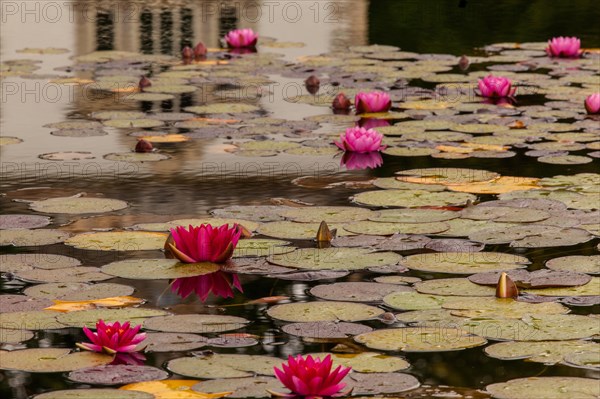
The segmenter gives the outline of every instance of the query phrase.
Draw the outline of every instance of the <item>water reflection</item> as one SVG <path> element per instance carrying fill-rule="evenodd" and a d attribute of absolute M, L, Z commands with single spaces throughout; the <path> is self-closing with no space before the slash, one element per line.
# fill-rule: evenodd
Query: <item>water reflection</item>
<path fill-rule="evenodd" d="M 229 273 L 220 270 L 209 274 L 198 276 L 183 278 L 179 278 L 172 281 L 171 286 L 171 291 L 175 293 L 183 299 L 187 297 L 194 293 L 202 302 L 206 302 L 210 294 L 223 298 L 233 298 L 236 290 L 243 294 L 243 288 L 237 274 Z"/>
<path fill-rule="evenodd" d="M 341 165 L 346 167 L 346 169 L 350 170 L 373 169 L 378 167 L 382 165 L 383 161 L 382 156 L 379 151 L 372 151 L 374 152 L 363 153 L 349 152 L 345 152 L 342 157 L 341 161 Z"/>
<path fill-rule="evenodd" d="M 136 352 L 129 353 L 117 353 L 114 358 L 110 365 L 144 365 L 146 358 L 142 353 Z"/>

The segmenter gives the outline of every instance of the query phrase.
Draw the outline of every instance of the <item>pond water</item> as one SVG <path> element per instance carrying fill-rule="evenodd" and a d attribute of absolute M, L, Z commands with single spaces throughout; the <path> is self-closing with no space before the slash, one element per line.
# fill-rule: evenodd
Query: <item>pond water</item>
<path fill-rule="evenodd" d="M 515 2 L 355 1 L 333 2 L 179 2 L 2 2 L 0 82 L 2 86 L 1 139 L 0 292 L 0 396 L 19 399 L 66 389 L 81 389 L 82 397 L 100 397 L 89 388 L 118 388 L 132 382 L 169 378 L 206 381 L 193 388 L 202 393 L 235 390 L 228 377 L 271 378 L 272 364 L 290 355 L 329 352 L 350 354 L 335 361 L 352 363 L 354 396 L 424 397 L 453 392 L 454 397 L 485 398 L 506 389 L 510 398 L 597 398 L 600 356 L 599 186 L 600 129 L 598 116 L 586 115 L 583 100 L 600 89 L 598 8 L 594 2 Z M 26 351 L 33 348 L 73 348 L 87 340 L 80 327 L 95 325 L 96 317 L 144 324 L 150 344 L 138 364 L 155 367 L 152 374 L 132 366 L 130 380 L 108 383 L 107 372 L 89 373 L 74 371 L 107 363 L 103 358 L 39 365 L 57 354 Z M 162 250 L 168 229 L 191 219 L 193 224 L 239 222 L 251 232 L 223 270 L 197 278 L 201 272 L 174 270 Z M 390 112 L 357 116 L 352 112 L 333 114 L 330 105 L 336 94 L 388 90 L 393 104 Z M 331 143 L 356 123 L 383 132 L 383 153 L 343 154 Z M 476 95 L 477 80 L 491 73 L 508 77 L 518 89 L 515 98 L 489 101 Z M 253 28 L 260 36 L 256 52 L 237 54 L 221 48 L 220 38 L 234 28 Z M 545 55 L 546 40 L 559 35 L 580 36 L 585 55 L 576 59 L 553 59 Z M 520 301 L 494 300 L 494 277 L 477 273 L 511 271 L 521 287 Z M 330 249 L 319 249 L 313 238 L 322 220 L 338 231 Z M 179 49 L 203 41 L 209 50 L 206 60 L 182 62 Z M 294 330 L 290 323 L 353 322 L 345 338 L 332 338 L 326 328 L 341 328 L 340 324 L 303 324 Z M 528 389 L 488 385 L 526 377 L 542 377 Z M 130 296 L 137 298 L 110 311 L 98 299 Z M 81 309 L 46 310 L 55 300 L 78 301 Z M 154 153 L 132 151 L 141 136 L 154 144 Z M 214 315 L 214 320 L 189 322 L 179 315 Z M 317 92 L 303 83 L 312 74 L 321 80 Z M 142 74 L 153 83 L 141 93 L 136 87 Z M 537 281 L 513 270 L 544 271 Z M 176 285 L 190 284 L 197 291 L 186 297 Z M 196 359 L 188 368 L 179 366 L 180 358 Z M 238 388 L 233 397 L 255 397 L 263 393 L 244 394 Z M 378 352 L 374 360 L 366 361 L 361 352 Z M 261 357 L 219 358 L 227 354 L 267 356 Z M 187 390 L 181 397 L 209 397 Z M 8 352 L 24 350 L 21 361 Z M 163 313 L 179 316 L 161 323 Z M 135 309 L 152 309 L 154 314 L 135 313 Z M 202 283 L 213 278 L 212 293 Z M 61 392 L 44 398 L 73 397 Z M 459 62 L 465 53 L 470 65 Z"/>

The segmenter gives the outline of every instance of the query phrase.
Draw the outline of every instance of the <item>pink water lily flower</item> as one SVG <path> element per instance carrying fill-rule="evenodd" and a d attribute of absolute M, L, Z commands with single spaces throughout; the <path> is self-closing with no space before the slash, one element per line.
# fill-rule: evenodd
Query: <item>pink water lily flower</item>
<path fill-rule="evenodd" d="M 387 93 L 379 91 L 375 91 L 371 92 L 359 92 L 355 97 L 355 106 L 357 114 L 366 113 L 370 113 L 387 112 L 391 107 L 391 98 Z"/>
<path fill-rule="evenodd" d="M 141 328 L 141 324 L 130 328 L 130 323 L 126 322 L 122 324 L 118 322 L 110 323 L 106 323 L 100 319 L 96 324 L 96 331 L 95 333 L 86 327 L 82 328 L 91 343 L 78 343 L 77 346 L 85 350 L 97 352 L 104 352 L 110 354 L 135 352 L 138 344 L 146 338 L 146 333 L 137 333 Z"/>
<path fill-rule="evenodd" d="M 339 148 L 345 151 L 349 151 L 363 153 L 382 150 L 386 148 L 386 146 L 381 145 L 383 135 L 374 130 L 360 127 L 353 127 L 346 129 L 345 133 L 340 135 L 340 141 L 334 141 L 334 144 Z"/>
<path fill-rule="evenodd" d="M 373 169 L 378 167 L 382 165 L 383 161 L 381 154 L 377 151 L 369 152 L 365 153 L 361 153 L 346 151 L 342 157 L 341 161 L 341 165 L 346 167 L 346 169 L 351 170 Z"/>
<path fill-rule="evenodd" d="M 590 95 L 585 99 L 584 104 L 588 114 L 596 114 L 600 113 L 600 93 L 597 93 Z"/>
<path fill-rule="evenodd" d="M 239 278 L 236 274 L 227 273 L 219 270 L 213 273 L 198 276 L 174 279 L 171 285 L 171 290 L 184 299 L 193 293 L 197 295 L 203 303 L 211 293 L 218 297 L 227 298 L 234 298 L 234 288 L 243 293 L 243 290 Z"/>
<path fill-rule="evenodd" d="M 289 356 L 287 364 L 283 363 L 280 370 L 276 366 L 274 369 L 275 374 L 281 383 L 293 393 L 285 394 L 271 393 L 277 396 L 294 397 L 301 397 L 305 399 L 311 399 L 331 397 L 339 393 L 347 384 L 341 382 L 346 375 L 351 371 L 350 367 L 339 366 L 332 371 L 333 362 L 329 354 L 322 360 L 319 358 L 313 358 L 310 354 L 305 358 L 298 354 L 296 357 Z"/>
<path fill-rule="evenodd" d="M 575 37 L 564 37 L 555 37 L 548 41 L 548 45 L 545 50 L 548 55 L 552 57 L 569 58 L 578 58 L 581 54 L 580 45 L 581 43 L 579 38 Z"/>
<path fill-rule="evenodd" d="M 258 35 L 251 29 L 236 29 L 236 30 L 229 31 L 225 37 L 225 40 L 230 48 L 250 48 L 255 47 L 258 39 Z"/>
<path fill-rule="evenodd" d="M 164 247 L 171 252 L 173 256 L 182 262 L 187 263 L 207 262 L 222 263 L 229 259 L 232 255 L 235 248 L 242 233 L 242 229 L 235 223 L 231 229 L 228 224 L 223 225 L 219 227 L 214 227 L 209 224 L 203 225 L 196 227 L 190 225 L 188 229 L 182 226 L 170 229 L 171 233 Z"/>
<path fill-rule="evenodd" d="M 499 98 L 504 97 L 510 97 L 514 95 L 516 91 L 516 88 L 512 87 L 512 83 L 509 79 L 501 76 L 488 75 L 487 77 L 478 80 L 478 85 L 481 96 L 486 97 L 495 97 Z"/>

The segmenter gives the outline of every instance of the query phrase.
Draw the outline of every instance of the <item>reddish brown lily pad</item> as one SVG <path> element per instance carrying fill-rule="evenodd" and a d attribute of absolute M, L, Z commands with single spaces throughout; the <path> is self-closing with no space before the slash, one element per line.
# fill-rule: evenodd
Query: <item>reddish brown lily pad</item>
<path fill-rule="evenodd" d="M 508 271 L 507 274 L 520 288 L 534 288 L 563 287 L 578 286 L 586 284 L 591 280 L 591 276 L 581 273 L 577 273 L 565 271 L 556 271 L 543 269 L 532 272 L 524 270 L 516 270 Z M 489 273 L 480 273 L 469 276 L 468 279 L 472 282 L 477 284 L 495 286 L 500 278 L 500 272 L 491 272 Z"/>
<path fill-rule="evenodd" d="M 118 385 L 144 381 L 161 380 L 168 378 L 169 374 L 162 370 L 151 366 L 135 365 L 104 365 L 72 371 L 67 377 L 72 381 L 85 384 L 100 385 Z"/>
<path fill-rule="evenodd" d="M 321 299 L 337 301 L 364 302 L 375 302 L 383 300 L 384 296 L 392 292 L 399 291 L 412 291 L 410 287 L 405 287 L 392 284 L 387 284 L 368 282 L 340 282 L 338 283 L 314 286 L 310 291 L 311 294 Z"/>
<path fill-rule="evenodd" d="M 346 389 L 351 389 L 354 394 L 370 395 L 379 394 L 397 393 L 411 390 L 419 387 L 420 383 L 415 377 L 409 374 L 399 373 L 350 373 L 344 381 L 347 382 Z"/>
<path fill-rule="evenodd" d="M 26 296 L 27 295 L 0 295 L 0 313 L 17 312 L 25 311 L 42 310 L 45 308 L 53 305 L 52 301 L 45 299 L 38 299 Z"/>
<path fill-rule="evenodd" d="M 309 338 L 326 339 L 342 339 L 372 331 L 372 328 L 359 323 L 337 322 L 305 322 L 288 324 L 282 327 L 282 331 L 291 335 Z"/>
<path fill-rule="evenodd" d="M 46 226 L 50 223 L 50 218 L 45 216 L 34 215 L 16 214 L 9 214 L 7 215 L 0 215 L 0 229 L 29 229 L 38 228 Z"/>

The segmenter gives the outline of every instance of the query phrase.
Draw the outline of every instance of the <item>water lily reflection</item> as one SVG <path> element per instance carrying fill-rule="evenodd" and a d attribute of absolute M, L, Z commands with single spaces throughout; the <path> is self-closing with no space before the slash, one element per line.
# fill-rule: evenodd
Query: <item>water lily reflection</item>
<path fill-rule="evenodd" d="M 110 365 L 144 365 L 146 358 L 143 354 L 136 352 L 130 353 L 117 353 L 114 358 Z"/>
<path fill-rule="evenodd" d="M 220 270 L 209 274 L 192 277 L 180 278 L 173 280 L 171 287 L 171 291 L 184 299 L 194 293 L 198 296 L 201 301 L 205 302 L 211 293 L 217 297 L 230 298 L 234 298 L 234 288 L 243 293 L 243 289 L 237 274 L 229 273 Z"/>
<path fill-rule="evenodd" d="M 380 127 L 385 127 L 390 126 L 390 124 L 387 120 L 383 119 L 371 118 L 361 118 L 357 123 L 358 126 L 367 129 L 374 129 Z"/>
<path fill-rule="evenodd" d="M 377 151 L 368 152 L 364 153 L 359 153 L 348 151 L 343 154 L 341 161 L 341 165 L 346 167 L 349 170 L 372 169 L 376 168 L 382 165 L 383 161 L 381 154 Z"/>

